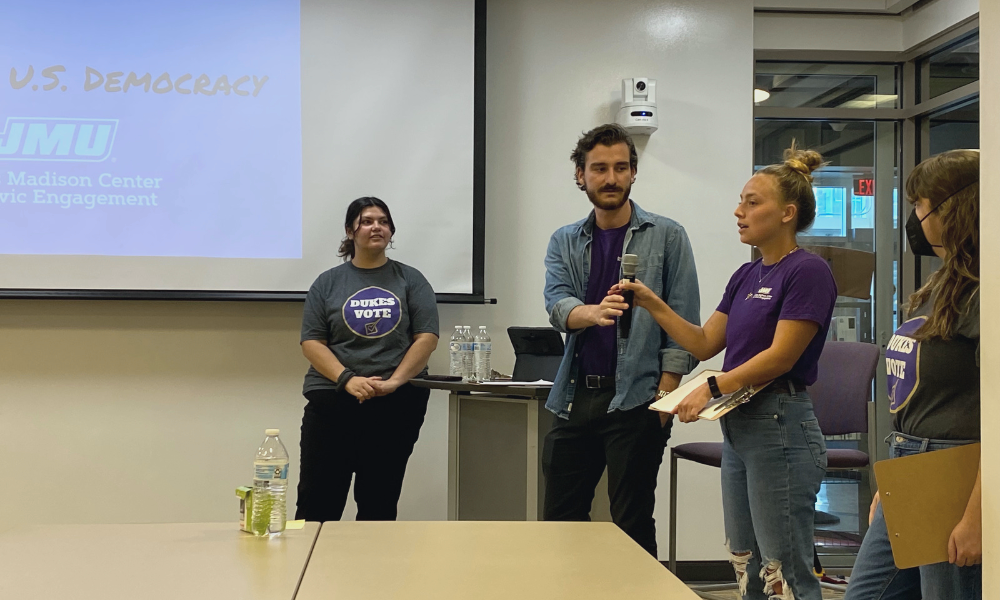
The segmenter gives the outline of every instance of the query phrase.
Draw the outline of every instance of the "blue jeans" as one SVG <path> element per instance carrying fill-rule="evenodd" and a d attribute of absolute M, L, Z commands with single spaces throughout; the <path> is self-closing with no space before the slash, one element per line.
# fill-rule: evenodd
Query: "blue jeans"
<path fill-rule="evenodd" d="M 873 520 L 860 548 L 844 600 L 899 600 L 921 598 L 925 600 L 977 600 L 981 598 L 982 566 L 964 567 L 960 568 L 946 562 L 908 569 L 898 569 L 895 565 L 881 504 L 878 504 Z M 976 442 L 978 440 L 962 441 L 925 439 L 894 432 L 889 437 L 891 458 L 950 448 Z"/>
<path fill-rule="evenodd" d="M 822 591 L 813 572 L 814 517 L 816 497 L 827 466 L 826 446 L 808 394 L 776 384 L 721 418 L 724 441 L 722 459 L 722 485 L 725 528 L 728 546 L 741 592 L 746 599 L 765 599 L 770 597 L 801 600 L 820 600 Z M 774 585 L 781 583 L 782 595 L 774 594 Z"/>

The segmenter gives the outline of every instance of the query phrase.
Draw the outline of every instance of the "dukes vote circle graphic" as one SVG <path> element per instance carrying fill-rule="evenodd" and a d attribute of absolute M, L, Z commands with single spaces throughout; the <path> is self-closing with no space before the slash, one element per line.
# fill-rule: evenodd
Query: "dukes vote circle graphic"
<path fill-rule="evenodd" d="M 372 339 L 382 337 L 392 332 L 399 324 L 401 317 L 401 305 L 398 297 L 390 291 L 377 287 L 372 286 L 358 291 L 347 299 L 342 308 L 342 312 L 345 323 L 356 335 Z"/>
<path fill-rule="evenodd" d="M 887 381 L 889 390 L 890 412 L 895 413 L 902 409 L 909 401 L 919 383 L 919 369 L 920 343 L 914 338 L 916 331 L 927 321 L 927 316 L 920 316 L 903 323 L 892 337 L 886 347 L 885 356 L 887 371 Z"/>

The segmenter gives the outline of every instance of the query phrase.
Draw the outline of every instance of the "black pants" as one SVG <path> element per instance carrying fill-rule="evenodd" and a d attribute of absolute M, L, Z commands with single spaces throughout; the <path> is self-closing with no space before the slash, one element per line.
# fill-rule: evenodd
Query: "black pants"
<path fill-rule="evenodd" d="M 301 431 L 301 460 L 296 518 L 312 521 L 335 521 L 341 519 L 347 500 L 352 478 L 355 474 L 354 497 L 358 507 L 357 520 L 395 520 L 406 466 L 423 423 L 430 391 L 406 384 L 389 395 L 360 402 L 350 394 L 327 390 L 308 391 Z"/>
<path fill-rule="evenodd" d="M 657 476 L 672 422 L 661 428 L 659 413 L 652 411 L 645 405 L 626 411 L 607 412 L 615 390 L 592 390 L 577 387 L 569 420 L 555 417 L 553 427 L 546 436 L 543 454 L 543 470 L 545 481 L 544 519 L 548 521 L 588 521 L 596 486 L 607 466 L 611 512 L 614 523 L 653 556 L 658 557 L 653 514 Z"/>

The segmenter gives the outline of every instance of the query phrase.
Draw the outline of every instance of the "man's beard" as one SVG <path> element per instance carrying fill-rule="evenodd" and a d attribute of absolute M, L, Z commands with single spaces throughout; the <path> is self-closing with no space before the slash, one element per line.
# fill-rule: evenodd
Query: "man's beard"
<path fill-rule="evenodd" d="M 594 206 L 603 210 L 615 210 L 624 206 L 629 199 L 631 184 L 624 188 L 616 186 L 608 186 L 606 185 L 595 191 L 588 188 L 586 192 L 589 199 Z M 602 198 L 597 195 L 607 191 L 623 192 L 620 199 Z"/>

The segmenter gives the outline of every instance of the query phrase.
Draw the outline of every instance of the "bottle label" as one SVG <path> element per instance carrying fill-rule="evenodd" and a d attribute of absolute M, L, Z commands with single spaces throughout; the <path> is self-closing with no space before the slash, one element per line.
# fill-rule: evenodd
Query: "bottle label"
<path fill-rule="evenodd" d="M 462 345 L 461 343 L 456 341 L 452 341 L 451 343 L 450 341 L 450 351 L 453 352 L 460 352 L 462 349 Z"/>
<path fill-rule="evenodd" d="M 462 344 L 462 349 L 468 351 L 474 350 L 473 349 L 473 344 L 469 342 L 467 342 Z"/>
<path fill-rule="evenodd" d="M 287 479 L 288 471 L 288 463 L 282 465 L 272 464 L 256 464 L 254 479 L 259 480 Z"/>

